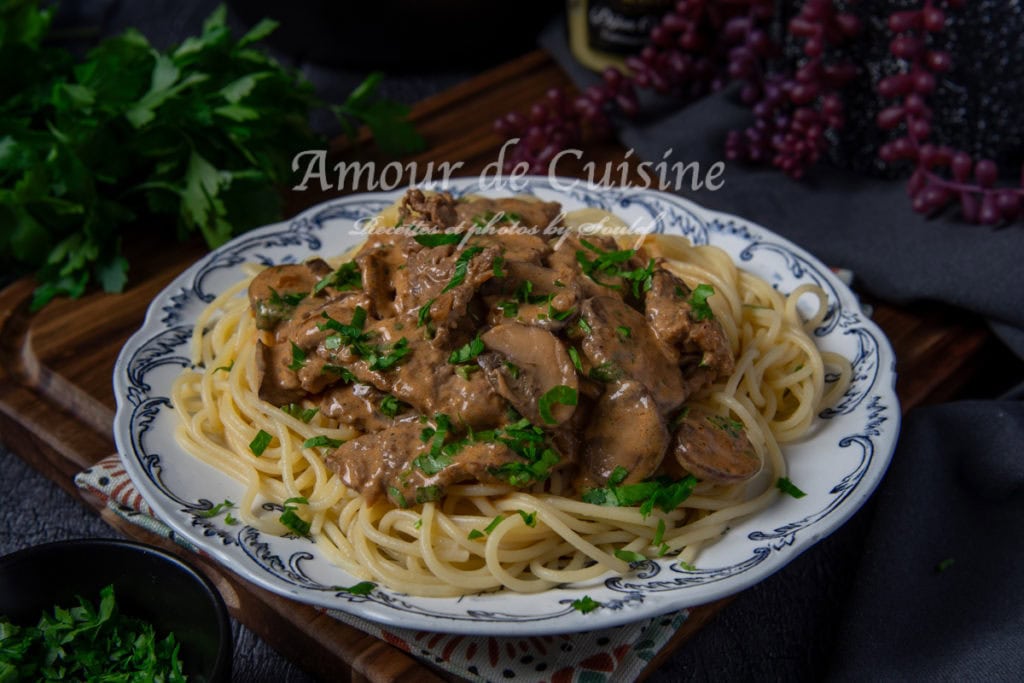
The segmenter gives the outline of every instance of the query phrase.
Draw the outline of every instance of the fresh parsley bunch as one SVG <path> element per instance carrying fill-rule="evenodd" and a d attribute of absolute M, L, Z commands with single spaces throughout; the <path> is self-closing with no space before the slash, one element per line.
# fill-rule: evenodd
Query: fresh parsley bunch
<path fill-rule="evenodd" d="M 309 128 L 309 111 L 323 106 L 308 83 L 253 46 L 276 28 L 276 22 L 264 20 L 239 39 L 230 35 L 223 6 L 206 19 L 201 33 L 162 53 L 135 30 L 102 42 L 77 63 L 66 51 L 44 45 L 53 9 L 39 9 L 37 0 L 0 0 L 0 113 L 0 266 L 6 274 L 35 271 L 39 283 L 32 305 L 37 309 L 56 295 L 80 296 L 91 282 L 112 293 L 123 290 L 129 265 L 121 250 L 125 230 L 171 229 L 181 237 L 199 231 L 211 249 L 251 227 L 279 219 L 281 208 L 278 187 L 286 182 L 295 152 L 324 144 Z M 423 143 L 405 119 L 408 109 L 375 96 L 380 74 L 374 74 L 334 111 L 349 130 L 355 122 L 367 123 L 387 152 L 414 149 Z"/>

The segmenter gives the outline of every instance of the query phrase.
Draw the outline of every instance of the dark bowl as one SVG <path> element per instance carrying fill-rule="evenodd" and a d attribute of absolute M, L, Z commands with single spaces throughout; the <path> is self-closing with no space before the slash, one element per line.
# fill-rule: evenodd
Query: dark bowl
<path fill-rule="evenodd" d="M 34 625 L 45 610 L 52 614 L 54 606 L 69 607 L 78 604 L 75 596 L 81 596 L 95 604 L 103 587 L 113 583 L 118 608 L 123 614 L 151 622 L 160 638 L 172 631 L 179 644 L 183 668 L 190 681 L 225 682 L 230 680 L 233 648 L 230 623 L 225 605 L 220 595 L 207 578 L 184 562 L 159 549 L 132 542 L 102 539 L 84 539 L 46 544 L 24 549 L 0 558 L 0 614 L 19 625 Z"/>

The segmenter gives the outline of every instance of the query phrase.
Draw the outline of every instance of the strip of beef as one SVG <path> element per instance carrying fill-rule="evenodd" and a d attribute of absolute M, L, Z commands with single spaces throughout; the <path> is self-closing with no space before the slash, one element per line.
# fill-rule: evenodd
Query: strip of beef
<path fill-rule="evenodd" d="M 495 393 L 482 372 L 472 372 L 461 377 L 457 371 L 459 366 L 449 362 L 450 351 L 437 347 L 415 329 L 415 317 L 409 316 L 374 323 L 367 327 L 371 344 L 385 350 L 404 339 L 408 352 L 399 362 L 386 369 L 374 369 L 372 359 L 350 355 L 338 359 L 360 382 L 368 383 L 410 405 L 423 415 L 432 416 L 439 413 L 449 416 L 454 423 L 467 425 L 475 429 L 491 427 L 500 423 L 506 409 L 506 402 Z"/>
<path fill-rule="evenodd" d="M 324 392 L 320 402 L 320 413 L 363 432 L 375 432 L 390 427 L 395 423 L 396 417 L 385 414 L 382 410 L 382 403 L 388 395 L 370 385 L 359 383 L 335 386 Z"/>
<path fill-rule="evenodd" d="M 577 278 L 559 278 L 558 273 L 551 268 L 521 261 L 508 261 L 503 264 L 504 275 L 491 280 L 482 288 L 488 312 L 487 321 L 492 325 L 498 325 L 511 320 L 553 331 L 562 330 L 575 316 L 581 296 Z"/>
<path fill-rule="evenodd" d="M 495 391 L 510 402 L 515 409 L 534 424 L 546 428 L 559 425 L 570 419 L 575 411 L 575 406 L 555 403 L 550 406 L 551 421 L 545 420 L 540 409 L 540 401 L 546 393 L 559 386 L 568 387 L 578 395 L 578 381 L 576 371 L 569 356 L 561 342 L 551 333 L 539 328 L 509 322 L 492 328 L 480 337 L 490 353 L 478 355 L 477 361 Z"/>
<path fill-rule="evenodd" d="M 459 220 L 467 226 L 488 222 L 493 217 L 501 215 L 505 221 L 540 230 L 555 224 L 561 212 L 561 205 L 555 202 L 547 202 L 521 198 L 489 198 L 479 197 L 456 204 L 456 210 Z"/>
<path fill-rule="evenodd" d="M 436 461 L 421 466 L 416 464 L 416 459 L 429 453 L 431 447 L 420 438 L 424 427 L 417 422 L 401 423 L 378 432 L 364 435 L 343 444 L 327 457 L 326 464 L 337 473 L 345 485 L 359 492 L 371 503 L 387 495 L 396 504 L 402 507 L 440 499 L 449 485 L 473 480 L 488 483 L 503 483 L 491 472 L 507 463 L 523 461 L 504 444 L 471 442 L 458 449 L 443 466 Z"/>
<path fill-rule="evenodd" d="M 698 409 L 689 409 L 683 418 L 679 420 L 673 438 L 672 451 L 679 466 L 699 479 L 720 484 L 732 484 L 752 478 L 761 470 L 762 463 L 747 436 L 741 423 L 719 415 L 713 415 Z"/>
<path fill-rule="evenodd" d="M 333 270 L 323 259 L 316 258 L 301 264 L 290 264 L 268 267 L 256 275 L 251 282 L 248 291 L 250 305 L 255 317 L 257 328 L 263 330 L 273 330 L 282 322 L 291 318 L 300 304 L 306 299 L 318 282 Z"/>
<path fill-rule="evenodd" d="M 407 255 L 406 279 L 407 285 L 404 289 L 396 290 L 396 309 L 404 312 L 417 311 L 418 316 L 420 306 L 430 306 L 425 321 L 435 334 L 435 344 L 442 346 L 448 344 L 459 328 L 465 326 L 471 303 L 481 285 L 494 277 L 494 261 L 499 252 L 492 248 L 468 247 L 463 250 L 457 250 L 451 245 L 437 247 L 411 249 Z"/>
<path fill-rule="evenodd" d="M 293 318 L 277 328 L 273 344 L 266 344 L 261 340 L 257 342 L 256 365 L 259 378 L 259 395 L 261 399 L 278 406 L 297 401 L 307 394 L 317 394 L 340 379 L 342 375 L 332 371 L 335 360 L 336 351 L 325 347 L 326 340 L 336 333 L 325 326 L 328 321 L 325 315 L 338 322 L 350 323 L 357 307 L 369 305 L 365 295 L 360 292 L 352 292 L 342 298 L 319 303 L 314 307 L 307 307 L 297 311 Z"/>
<path fill-rule="evenodd" d="M 620 299 L 612 297 L 597 297 L 584 301 L 581 307 L 581 316 L 587 327 L 581 348 L 594 369 L 590 372 L 609 380 L 622 378 L 636 380 L 650 391 L 660 410 L 665 413 L 681 405 L 686 397 L 681 376 L 662 344 L 648 326 L 644 316 Z"/>
<path fill-rule="evenodd" d="M 445 192 L 426 195 L 418 189 L 412 189 L 405 194 L 399 204 L 399 221 L 404 225 L 414 224 L 418 226 L 442 230 L 456 226 L 459 221 L 455 206 L 455 202 L 450 193 Z"/>
<path fill-rule="evenodd" d="M 629 483 L 639 482 L 655 473 L 661 463 L 669 444 L 669 434 L 656 401 L 642 383 L 632 380 L 626 380 L 612 384 L 598 402 L 584 432 L 581 459 L 585 472 L 602 486 L 619 466 L 625 468 L 629 473 L 624 482 Z"/>
<path fill-rule="evenodd" d="M 362 286 L 368 297 L 371 305 L 369 313 L 379 319 L 392 317 L 398 313 L 396 305 L 396 291 L 408 289 L 407 272 L 404 264 L 406 260 L 402 247 L 404 243 L 385 244 L 373 249 L 361 251 L 355 260 L 360 269 Z"/>
<path fill-rule="evenodd" d="M 651 288 L 645 295 L 644 304 L 648 323 L 660 341 L 671 350 L 683 370 L 688 396 L 721 377 L 727 376 L 733 372 L 735 361 L 729 342 L 719 322 L 713 319 L 696 320 L 689 300 L 692 293 L 683 281 L 667 270 L 660 268 L 655 270 Z"/>
<path fill-rule="evenodd" d="M 584 242 L 606 253 L 622 251 L 618 244 L 610 236 L 596 235 L 583 236 L 576 233 L 568 233 L 558 237 L 553 243 L 554 249 L 547 259 L 547 265 L 553 270 L 560 281 L 568 283 L 572 282 L 574 287 L 578 289 L 580 298 L 612 296 L 621 298 L 628 289 L 628 285 L 624 284 L 621 277 L 604 275 L 598 275 L 596 280 L 592 277 L 583 274 L 580 269 L 580 257 L 592 261 L 597 255 L 594 251 L 587 247 Z"/>

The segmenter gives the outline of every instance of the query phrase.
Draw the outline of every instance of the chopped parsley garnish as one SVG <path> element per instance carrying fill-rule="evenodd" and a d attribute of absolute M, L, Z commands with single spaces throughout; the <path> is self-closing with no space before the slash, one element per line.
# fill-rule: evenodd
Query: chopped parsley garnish
<path fill-rule="evenodd" d="M 597 256 L 592 259 L 588 258 L 586 251 L 580 250 L 576 251 L 576 257 L 582 271 L 595 282 L 612 289 L 620 289 L 619 285 L 601 279 L 620 276 L 622 271 L 620 264 L 626 262 L 634 256 L 636 251 L 631 249 L 612 251 L 606 251 L 585 240 L 581 240 L 581 244 Z"/>
<path fill-rule="evenodd" d="M 474 441 L 503 443 L 524 460 L 508 462 L 490 470 L 491 474 L 504 480 L 514 487 L 522 487 L 531 483 L 545 480 L 550 474 L 550 469 L 560 461 L 560 455 L 548 445 L 545 432 L 525 418 L 519 418 L 518 421 L 498 429 L 476 432 L 473 437 Z"/>
<path fill-rule="evenodd" d="M 629 271 L 624 272 L 620 275 L 625 279 L 631 282 L 632 292 L 635 298 L 639 299 L 643 292 L 649 291 L 652 287 L 655 261 L 652 258 L 645 267 Z"/>
<path fill-rule="evenodd" d="M 776 486 L 780 491 L 798 499 L 803 497 L 807 494 L 800 489 L 787 478 L 781 477 L 776 481 Z"/>
<path fill-rule="evenodd" d="M 710 423 L 717 428 L 727 432 L 731 437 L 736 438 L 742 434 L 743 430 L 743 424 L 736 420 L 725 416 L 713 415 L 707 418 Z"/>
<path fill-rule="evenodd" d="M 381 413 L 389 417 L 394 417 L 406 407 L 406 404 L 400 401 L 394 396 L 389 394 L 382 398 L 379 405 L 379 409 Z"/>
<path fill-rule="evenodd" d="M 366 355 L 369 369 L 380 371 L 388 370 L 395 366 L 411 352 L 406 338 L 402 337 L 388 348 L 386 347 L 375 347 L 373 351 Z"/>
<path fill-rule="evenodd" d="M 474 529 L 468 535 L 469 540 L 474 540 L 478 538 L 481 538 L 492 533 L 505 518 L 499 514 L 481 531 Z"/>
<path fill-rule="evenodd" d="M 393 486 L 388 486 L 387 491 L 389 495 L 401 508 L 405 508 L 409 507 L 407 500 L 399 489 Z"/>
<path fill-rule="evenodd" d="M 341 446 L 344 442 L 343 440 L 331 438 L 325 435 L 317 435 L 306 440 L 302 445 L 303 448 L 326 447 L 335 449 Z"/>
<path fill-rule="evenodd" d="M 234 358 L 228 365 L 222 366 L 215 368 L 214 372 L 221 371 L 230 372 L 235 364 Z"/>
<path fill-rule="evenodd" d="M 313 293 L 317 294 L 327 287 L 333 287 L 341 291 L 356 290 L 362 287 L 361 273 L 357 264 L 352 260 L 341 265 L 337 270 L 320 280 L 313 288 Z"/>
<path fill-rule="evenodd" d="M 622 483 L 627 478 L 629 473 L 628 469 L 621 465 L 614 468 L 607 481 L 607 486 L 616 486 Z"/>
<path fill-rule="evenodd" d="M 468 439 L 445 444 L 451 432 L 451 422 L 447 415 L 438 413 L 435 417 L 436 428 L 426 427 L 421 432 L 421 441 L 430 445 L 428 451 L 416 457 L 412 462 L 412 466 L 429 475 L 437 474 L 452 463 L 455 454 L 468 443 Z"/>
<path fill-rule="evenodd" d="M 688 302 L 691 308 L 691 315 L 695 321 L 714 320 L 714 314 L 709 304 L 707 304 L 707 299 L 715 293 L 713 286 L 706 284 L 700 284 L 694 289 Z"/>
<path fill-rule="evenodd" d="M 270 444 L 274 436 L 261 429 L 260 429 L 249 445 L 249 448 L 252 453 L 258 457 L 262 455 Z"/>
<path fill-rule="evenodd" d="M 306 298 L 306 292 L 279 294 L 275 288 L 270 288 L 271 293 L 269 300 L 270 306 L 281 307 L 291 307 L 293 308 Z"/>
<path fill-rule="evenodd" d="M 585 335 L 589 335 L 592 331 L 592 327 L 589 325 L 585 319 L 581 317 L 578 321 L 578 326 Z"/>
<path fill-rule="evenodd" d="M 696 566 L 691 563 L 683 561 L 681 561 L 677 564 L 686 571 L 697 571 Z"/>
<path fill-rule="evenodd" d="M 179 655 L 180 645 L 172 632 L 159 639 L 152 623 L 126 615 L 117 608 L 113 584 L 100 589 L 98 605 L 78 595 L 77 605 L 42 611 L 35 626 L 18 626 L 0 615 L 0 680 L 7 681 L 165 681 L 169 683 L 182 683 L 186 680 Z"/>
<path fill-rule="evenodd" d="M 369 581 L 363 581 L 349 587 L 334 586 L 334 589 L 340 592 L 345 592 L 352 595 L 363 596 L 369 595 L 377 586 L 377 584 Z"/>
<path fill-rule="evenodd" d="M 436 299 L 430 299 L 421 306 L 417 315 L 417 326 L 420 327 L 426 325 L 430 322 L 430 313 L 431 307 Z"/>
<path fill-rule="evenodd" d="M 944 559 L 937 563 L 935 568 L 937 572 L 943 572 L 947 570 L 955 563 L 955 559 L 951 557 Z"/>
<path fill-rule="evenodd" d="M 224 501 L 211 507 L 210 509 L 197 512 L 198 515 L 205 518 L 212 518 L 234 507 L 234 503 L 232 501 L 225 499 Z"/>
<path fill-rule="evenodd" d="M 575 314 L 576 310 L 574 307 L 563 311 L 559 311 L 554 307 L 552 302 L 554 298 L 554 295 L 549 295 L 548 304 L 547 315 L 550 319 L 558 321 L 564 321 Z"/>
<path fill-rule="evenodd" d="M 514 301 L 502 301 L 497 304 L 496 308 L 502 311 L 504 317 L 509 318 L 515 318 L 518 314 L 518 303 Z"/>
<path fill-rule="evenodd" d="M 479 367 L 475 365 L 458 365 L 455 369 L 455 374 L 464 380 L 469 381 L 470 375 L 479 369 Z"/>
<path fill-rule="evenodd" d="M 538 408 L 541 418 L 548 424 L 553 424 L 558 423 L 550 410 L 555 403 L 570 406 L 576 406 L 578 402 L 578 394 L 577 390 L 565 385 L 558 385 L 549 390 L 541 396 L 538 402 Z"/>
<path fill-rule="evenodd" d="M 664 519 L 659 519 L 656 531 L 652 538 L 651 545 L 656 546 L 662 544 L 665 531 L 666 531 L 666 527 Z"/>
<path fill-rule="evenodd" d="M 423 519 L 422 518 L 418 518 L 413 525 L 413 528 L 417 530 L 421 529 L 423 523 Z"/>
<path fill-rule="evenodd" d="M 418 487 L 416 490 L 416 503 L 420 504 L 424 503 L 437 501 L 441 498 L 442 490 L 438 485 L 428 485 L 430 486 Z"/>
<path fill-rule="evenodd" d="M 602 604 L 586 595 L 581 598 L 573 601 L 571 605 L 572 608 L 584 614 L 588 613 L 602 606 Z"/>
<path fill-rule="evenodd" d="M 229 525 L 235 525 L 239 523 L 237 519 L 233 517 L 230 512 L 225 515 L 225 523 Z"/>
<path fill-rule="evenodd" d="M 290 416 L 308 424 L 318 411 L 318 407 L 303 409 L 299 404 L 291 403 L 281 407 L 281 410 Z"/>
<path fill-rule="evenodd" d="M 349 384 L 356 382 L 357 379 L 351 371 L 342 366 L 330 364 L 325 364 L 323 367 L 323 372 L 339 375 L 342 383 Z"/>
<path fill-rule="evenodd" d="M 524 280 L 515 291 L 514 295 L 517 301 L 526 304 L 536 304 L 548 302 L 553 298 L 553 295 L 535 295 L 533 292 L 535 286 L 533 282 L 529 280 Z"/>
<path fill-rule="evenodd" d="M 432 247 L 457 244 L 461 242 L 464 236 L 463 234 L 447 233 L 434 233 L 432 234 L 420 234 L 415 236 L 414 240 L 423 246 Z"/>
<path fill-rule="evenodd" d="M 658 546 L 658 557 L 664 557 L 667 553 L 671 551 L 670 547 L 667 543 L 663 542 Z"/>
<path fill-rule="evenodd" d="M 494 259 L 492 273 L 494 278 L 503 278 L 507 276 L 507 274 L 503 267 L 505 262 L 504 257 L 499 256 Z"/>
<path fill-rule="evenodd" d="M 517 512 L 522 518 L 524 522 L 527 526 L 532 528 L 536 527 L 537 519 L 537 515 L 536 511 L 528 513 L 522 510 L 517 510 Z"/>
<path fill-rule="evenodd" d="M 478 355 L 484 351 L 484 344 L 479 335 L 469 342 L 451 353 L 447 361 L 451 364 L 456 364 L 472 362 Z"/>
<path fill-rule="evenodd" d="M 630 507 L 639 505 L 639 510 L 645 518 L 656 507 L 666 512 L 674 510 L 689 497 L 697 483 L 697 479 L 691 475 L 674 482 L 666 476 L 633 484 L 620 485 L 622 478 L 616 479 L 610 477 L 607 487 L 587 490 L 581 497 L 584 502 L 597 505 Z M 612 477 L 621 469 L 617 467 Z"/>
<path fill-rule="evenodd" d="M 619 549 L 614 552 L 615 557 L 626 562 L 633 563 L 645 561 L 647 558 L 643 555 L 634 551 L 631 551 L 623 549 Z"/>
<path fill-rule="evenodd" d="M 302 369 L 307 359 L 307 353 L 304 351 L 293 341 L 291 344 L 291 362 L 288 367 L 293 371 L 297 372 Z"/>
<path fill-rule="evenodd" d="M 631 329 L 627 326 L 616 326 L 616 332 L 621 338 L 626 339 L 631 338 Z"/>
<path fill-rule="evenodd" d="M 509 361 L 505 361 L 504 366 L 509 374 L 513 379 L 517 379 L 520 377 L 521 371 L 519 367 L 513 363 Z"/>
<path fill-rule="evenodd" d="M 311 523 L 303 519 L 296 513 L 297 505 L 309 505 L 308 500 L 304 497 L 295 497 L 287 499 L 284 503 L 283 511 L 278 520 L 286 527 L 295 533 L 301 536 L 308 536 L 311 528 Z"/>
<path fill-rule="evenodd" d="M 622 370 L 615 364 L 611 362 L 606 362 L 592 368 L 588 374 L 588 377 L 596 381 L 607 383 L 615 381 L 622 376 Z"/>
<path fill-rule="evenodd" d="M 452 277 L 441 293 L 445 293 L 462 284 L 465 280 L 468 270 L 470 260 L 483 251 L 483 247 L 477 246 L 473 246 L 464 250 L 456 260 L 454 272 Z"/>
<path fill-rule="evenodd" d="M 568 354 L 576 370 L 581 373 L 583 372 L 583 368 L 579 353 L 575 348 L 570 346 L 568 349 Z"/>
<path fill-rule="evenodd" d="M 685 289 L 677 284 L 674 288 L 674 293 L 677 298 L 686 298 L 687 294 L 687 290 L 683 290 Z"/>

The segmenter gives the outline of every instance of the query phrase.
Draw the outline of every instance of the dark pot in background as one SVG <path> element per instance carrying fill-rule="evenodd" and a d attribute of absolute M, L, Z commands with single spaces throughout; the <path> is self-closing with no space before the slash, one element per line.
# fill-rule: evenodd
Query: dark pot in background
<path fill-rule="evenodd" d="M 219 593 L 205 576 L 182 561 L 160 549 L 132 542 L 103 539 L 87 539 L 52 543 L 27 548 L 0 558 L 0 613 L 19 625 L 35 625 L 44 611 L 52 613 L 55 606 L 70 607 L 78 604 L 77 595 L 96 604 L 102 587 L 113 584 L 118 608 L 123 614 L 153 623 L 159 638 L 172 631 L 181 645 L 180 654 L 184 670 L 190 681 L 230 682 L 233 651 L 231 626 L 225 605 Z"/>
<path fill-rule="evenodd" d="M 233 13 L 250 25 L 265 17 L 276 19 L 281 25 L 266 42 L 294 57 L 324 65 L 421 71 L 436 67 L 469 67 L 491 63 L 533 48 L 539 31 L 549 19 L 565 7 L 562 3 L 549 0 L 522 0 L 518 2 L 486 2 L 479 0 L 373 0 L 369 2 L 338 2 L 334 0 L 303 0 L 288 2 L 273 0 L 228 0 Z"/>

